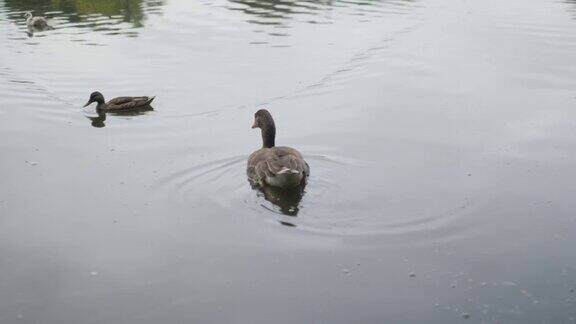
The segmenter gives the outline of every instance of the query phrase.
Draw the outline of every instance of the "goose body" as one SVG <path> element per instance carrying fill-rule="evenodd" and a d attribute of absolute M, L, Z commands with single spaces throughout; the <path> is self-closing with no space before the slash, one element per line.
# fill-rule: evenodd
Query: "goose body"
<path fill-rule="evenodd" d="M 255 115 L 255 120 L 252 128 L 260 128 L 262 134 L 263 144 L 262 148 L 254 152 L 249 156 L 247 166 L 247 174 L 250 182 L 255 185 L 260 186 L 268 185 L 281 188 L 293 188 L 305 184 L 310 172 L 310 168 L 302 156 L 300 152 L 293 148 L 287 147 L 279 147 L 275 146 L 275 125 L 271 115 L 267 110 L 261 109 Z"/>
<path fill-rule="evenodd" d="M 146 108 L 150 108 L 150 103 L 156 98 L 154 97 L 143 96 L 137 97 L 118 97 L 105 102 L 103 95 L 99 92 L 93 92 L 90 97 L 88 102 L 83 106 L 85 107 L 89 105 L 94 102 L 98 102 L 97 103 L 96 109 L 100 111 L 108 111 L 112 112 L 117 111 L 123 111 L 141 109 Z"/>
<path fill-rule="evenodd" d="M 27 12 L 26 15 L 26 24 L 28 28 L 29 29 L 33 29 L 42 31 L 43 30 L 52 29 L 52 28 L 48 23 L 45 17 L 38 16 L 34 17 L 31 12 Z"/>

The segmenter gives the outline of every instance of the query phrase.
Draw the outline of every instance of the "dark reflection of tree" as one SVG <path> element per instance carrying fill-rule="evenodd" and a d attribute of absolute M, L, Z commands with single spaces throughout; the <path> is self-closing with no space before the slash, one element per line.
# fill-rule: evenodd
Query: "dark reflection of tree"
<path fill-rule="evenodd" d="M 49 11 L 61 11 L 63 16 L 70 22 L 81 22 L 88 21 L 88 16 L 97 15 L 119 18 L 120 21 L 130 23 L 135 27 L 142 27 L 146 16 L 143 10 L 144 6 L 151 7 L 160 6 L 164 4 L 164 0 L 147 1 L 139 0 L 4 0 L 6 8 L 13 12 L 33 11 L 35 15 L 41 15 Z M 98 25 L 102 25 L 101 21 Z"/>
<path fill-rule="evenodd" d="M 571 13 L 573 18 L 576 19 L 576 0 L 565 0 L 565 4 L 566 2 L 569 6 L 567 10 Z"/>
<path fill-rule="evenodd" d="M 377 8 L 387 4 L 399 6 L 403 6 L 416 0 L 228 0 L 235 5 L 230 7 L 231 10 L 241 11 L 255 18 L 249 21 L 256 24 L 273 25 L 281 25 L 283 20 L 291 19 L 294 15 L 317 15 L 327 10 L 340 7 L 351 7 L 363 12 L 377 12 Z"/>
<path fill-rule="evenodd" d="M 300 14 L 313 14 L 324 6 L 330 5 L 333 1 L 332 0 L 324 1 L 315 1 L 317 5 L 313 5 L 309 2 L 303 1 L 277 0 L 265 0 L 261 1 L 257 0 L 230 0 L 230 2 L 242 5 L 240 8 L 231 8 L 234 10 L 238 10 L 248 14 L 256 16 L 260 18 L 283 19 L 286 19 L 293 15 Z"/>

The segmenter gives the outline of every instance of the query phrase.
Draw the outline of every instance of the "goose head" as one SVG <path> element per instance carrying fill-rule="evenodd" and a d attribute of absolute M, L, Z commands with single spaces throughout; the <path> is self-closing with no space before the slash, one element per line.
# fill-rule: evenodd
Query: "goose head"
<path fill-rule="evenodd" d="M 263 142 L 263 148 L 270 148 L 275 146 L 275 134 L 276 130 L 274 121 L 269 111 L 265 109 L 260 109 L 255 113 L 254 118 L 254 122 L 251 128 L 260 128 L 262 136 Z"/>

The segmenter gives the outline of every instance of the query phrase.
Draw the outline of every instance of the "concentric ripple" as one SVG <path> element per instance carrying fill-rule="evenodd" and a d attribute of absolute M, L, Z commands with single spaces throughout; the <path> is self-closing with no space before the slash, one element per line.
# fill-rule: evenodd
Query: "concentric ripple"
<path fill-rule="evenodd" d="M 436 237 L 445 240 L 460 236 L 465 229 L 459 222 L 460 218 L 474 211 L 474 202 L 468 199 L 451 201 L 444 204 L 439 204 L 431 209 L 410 207 L 406 207 L 406 198 L 399 200 L 393 198 L 379 197 L 371 192 L 374 184 L 355 185 L 350 178 L 358 168 L 369 168 L 374 167 L 369 163 L 343 157 L 320 154 L 306 154 L 306 158 L 311 167 L 311 176 L 304 191 L 282 191 L 271 188 L 263 190 L 251 188 L 246 178 L 245 171 L 246 155 L 234 156 L 203 163 L 161 176 L 151 187 L 156 197 L 190 208 L 201 206 L 210 209 L 225 209 L 224 215 L 242 215 L 246 220 L 269 223 L 271 222 L 296 228 L 301 231 L 321 235 L 378 235 L 393 236 L 415 234 L 427 238 Z M 416 197 L 412 197 L 411 206 L 417 205 Z M 366 190 L 364 195 L 358 194 L 358 190 Z"/>

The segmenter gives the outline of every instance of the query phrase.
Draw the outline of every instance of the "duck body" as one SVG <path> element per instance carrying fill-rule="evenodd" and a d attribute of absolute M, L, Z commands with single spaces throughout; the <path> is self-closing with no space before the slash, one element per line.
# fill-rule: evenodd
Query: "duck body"
<path fill-rule="evenodd" d="M 96 110 L 100 111 L 115 112 L 135 110 L 139 109 L 150 108 L 150 104 L 156 98 L 154 97 L 143 96 L 137 97 L 130 97 L 126 96 L 122 97 L 118 97 L 105 102 L 103 95 L 99 92 L 93 92 L 91 95 L 89 101 L 83 106 L 85 107 L 89 105 L 94 102 L 97 102 Z"/>
<path fill-rule="evenodd" d="M 100 106 L 99 108 L 106 111 L 122 111 L 142 108 L 144 107 L 148 107 L 155 97 L 142 96 L 138 97 L 118 97 L 110 100 L 106 103 Z"/>
<path fill-rule="evenodd" d="M 250 155 L 247 164 L 247 175 L 249 180 L 253 185 L 260 186 L 267 185 L 280 188 L 294 188 L 306 184 L 306 180 L 310 173 L 310 169 L 300 152 L 293 148 L 283 146 L 279 147 L 274 145 L 275 139 L 275 125 L 271 115 L 267 110 L 261 109 L 255 115 L 255 120 L 252 128 L 261 128 L 263 143 L 263 147 Z"/>

